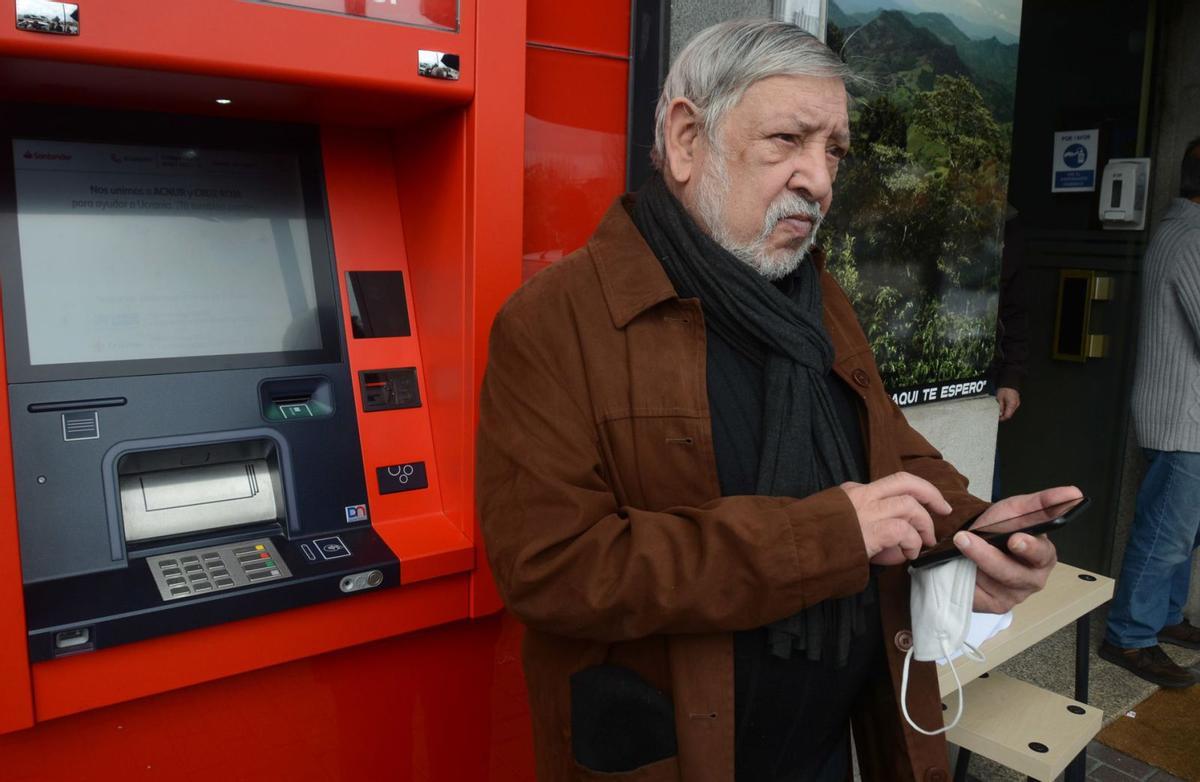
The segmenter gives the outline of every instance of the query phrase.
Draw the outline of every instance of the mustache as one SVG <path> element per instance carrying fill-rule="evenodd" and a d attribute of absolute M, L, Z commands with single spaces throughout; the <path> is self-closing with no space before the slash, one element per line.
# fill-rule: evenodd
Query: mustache
<path fill-rule="evenodd" d="M 763 231 L 761 237 L 764 241 L 772 233 L 780 221 L 787 218 L 797 216 L 807 217 L 813 224 L 811 233 L 815 234 L 823 219 L 819 204 L 808 200 L 797 194 L 791 193 L 785 193 L 770 206 L 764 218 Z"/>

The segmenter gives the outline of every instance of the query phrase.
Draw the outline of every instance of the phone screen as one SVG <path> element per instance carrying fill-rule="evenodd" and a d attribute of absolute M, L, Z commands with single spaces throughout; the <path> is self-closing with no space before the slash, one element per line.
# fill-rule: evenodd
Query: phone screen
<path fill-rule="evenodd" d="M 1019 532 L 1042 532 L 1054 527 L 1056 522 L 1064 523 L 1076 511 L 1083 507 L 1089 501 L 1085 496 L 1057 504 L 1032 512 L 990 522 L 984 525 L 976 525 L 977 517 L 966 522 L 963 527 L 987 541 L 1000 546 L 1013 534 Z M 909 564 L 917 567 L 950 558 L 959 553 L 951 537 L 941 541 L 934 546 L 922 549 L 918 557 Z"/>

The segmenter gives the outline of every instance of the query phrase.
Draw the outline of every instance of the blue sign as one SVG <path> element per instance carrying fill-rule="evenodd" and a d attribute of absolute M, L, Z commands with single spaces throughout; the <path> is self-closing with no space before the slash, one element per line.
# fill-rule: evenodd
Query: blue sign
<path fill-rule="evenodd" d="M 1094 189 L 1095 183 L 1095 170 L 1089 170 L 1085 171 L 1055 171 L 1054 189 L 1073 189 L 1090 190 Z"/>
<path fill-rule="evenodd" d="M 1052 184 L 1052 192 L 1081 192 L 1094 191 L 1096 186 L 1097 151 L 1099 131 L 1094 129 L 1078 131 L 1064 131 L 1055 133 Z"/>

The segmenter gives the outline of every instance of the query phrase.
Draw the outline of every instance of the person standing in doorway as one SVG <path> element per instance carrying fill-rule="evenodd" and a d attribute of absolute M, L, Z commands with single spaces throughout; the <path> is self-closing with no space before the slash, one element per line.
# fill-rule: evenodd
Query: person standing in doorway
<path fill-rule="evenodd" d="M 1021 386 L 1026 375 L 1029 352 L 1028 307 L 1024 278 L 1024 232 L 1020 216 L 1010 203 L 1005 227 L 1000 279 L 995 354 L 988 372 L 989 389 L 997 398 L 1000 424 L 1010 420 L 1021 404 Z M 997 441 L 992 484 L 992 501 L 999 501 L 1002 497 L 999 445 Z"/>
<path fill-rule="evenodd" d="M 1182 162 L 1180 197 L 1173 201 L 1150 244 L 1145 257 L 1141 323 L 1132 409 L 1138 441 L 1150 464 L 1138 493 L 1134 518 L 1100 656 L 1164 688 L 1195 685 L 1197 677 L 1170 659 L 1159 642 L 1200 649 L 1200 631 L 1182 615 L 1189 590 L 1193 552 L 1200 544 L 1200 284 L 1200 136 L 1188 145 Z"/>
<path fill-rule="evenodd" d="M 1002 255 L 995 358 L 988 374 L 995 386 L 1000 422 L 1011 420 L 1021 403 L 1021 387 L 1026 374 L 1029 350 L 1028 305 L 1024 282 L 1024 232 L 1019 214 L 1010 205 L 1010 215 L 1006 222 Z"/>

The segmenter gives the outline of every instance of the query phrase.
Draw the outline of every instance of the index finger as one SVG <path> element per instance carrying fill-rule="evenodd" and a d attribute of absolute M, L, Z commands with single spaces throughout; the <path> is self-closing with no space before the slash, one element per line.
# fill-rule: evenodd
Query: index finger
<path fill-rule="evenodd" d="M 872 499 L 877 500 L 902 495 L 909 495 L 939 515 L 949 514 L 953 510 L 939 490 L 929 481 L 906 472 L 897 472 L 866 485 Z"/>

